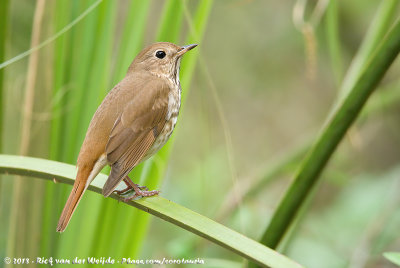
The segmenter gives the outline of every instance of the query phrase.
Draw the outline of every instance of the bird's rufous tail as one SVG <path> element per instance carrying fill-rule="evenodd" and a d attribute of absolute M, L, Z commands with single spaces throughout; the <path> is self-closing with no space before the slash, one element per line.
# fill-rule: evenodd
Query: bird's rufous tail
<path fill-rule="evenodd" d="M 65 206 L 61 214 L 57 227 L 57 232 L 63 232 L 66 228 L 81 198 L 87 187 L 86 188 L 86 183 L 88 179 L 90 172 L 90 170 L 84 169 L 78 169 L 78 173 L 72 190 L 69 196 Z"/>

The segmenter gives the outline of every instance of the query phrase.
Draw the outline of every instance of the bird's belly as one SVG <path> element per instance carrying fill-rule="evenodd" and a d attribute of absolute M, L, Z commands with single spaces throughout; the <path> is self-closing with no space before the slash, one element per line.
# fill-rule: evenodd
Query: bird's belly
<path fill-rule="evenodd" d="M 151 147 L 150 148 L 146 153 L 143 160 L 147 159 L 153 155 L 159 150 L 163 147 L 170 137 L 175 127 L 177 120 L 177 116 L 173 117 L 171 117 L 165 124 L 164 128 L 163 129 L 158 136 Z"/>
<path fill-rule="evenodd" d="M 166 118 L 166 122 L 163 129 L 157 137 L 153 144 L 150 148 L 146 153 L 142 161 L 146 160 L 153 155 L 160 149 L 163 147 L 170 137 L 175 127 L 180 107 L 180 88 L 175 92 L 171 92 L 169 96 L 168 111 Z"/>

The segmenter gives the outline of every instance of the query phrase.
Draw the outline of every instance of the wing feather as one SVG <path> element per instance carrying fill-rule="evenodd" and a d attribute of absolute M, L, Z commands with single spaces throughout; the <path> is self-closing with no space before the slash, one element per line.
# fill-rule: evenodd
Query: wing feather
<path fill-rule="evenodd" d="M 159 81 L 154 81 L 145 88 L 126 106 L 121 115 L 115 122 L 109 137 L 106 147 L 107 160 L 111 166 L 111 172 L 103 188 L 103 195 L 107 197 L 112 193 L 115 188 L 132 169 L 141 162 L 146 153 L 151 147 L 161 131 L 165 126 L 168 109 L 168 100 L 169 88 L 167 84 Z"/>

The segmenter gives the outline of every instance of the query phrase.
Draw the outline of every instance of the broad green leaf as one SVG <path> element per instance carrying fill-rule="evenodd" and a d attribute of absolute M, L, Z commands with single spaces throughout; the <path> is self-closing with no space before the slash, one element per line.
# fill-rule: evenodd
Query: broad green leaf
<path fill-rule="evenodd" d="M 393 263 L 399 266 L 400 266 L 400 253 L 398 252 L 386 252 L 382 254 L 385 256 L 384 257 Z"/>
<path fill-rule="evenodd" d="M 135 207 L 209 240 L 245 258 L 262 266 L 289 268 L 302 266 L 296 263 L 290 259 L 249 238 L 214 221 L 162 197 L 159 196 L 150 198 L 144 198 L 140 200 L 127 202 L 128 205 Z M 28 157 L 5 155 L 0 155 L 0 174 L 14 174 L 45 179 L 60 183 L 73 184 L 76 173 L 75 166 L 54 161 Z M 107 178 L 105 174 L 99 174 L 88 190 L 101 194 L 101 190 Z M 120 197 L 114 194 L 111 197 L 118 200 Z M 117 189 L 123 189 L 124 185 L 120 184 Z M 55 232 L 55 225 L 54 230 L 50 229 L 48 232 Z"/>

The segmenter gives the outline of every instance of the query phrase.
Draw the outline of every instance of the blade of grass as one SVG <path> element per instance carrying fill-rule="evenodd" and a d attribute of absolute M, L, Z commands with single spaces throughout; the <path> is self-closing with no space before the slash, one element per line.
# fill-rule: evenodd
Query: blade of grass
<path fill-rule="evenodd" d="M 212 0 L 207 0 L 199 2 L 195 16 L 192 19 L 186 15 L 188 22 L 190 31 L 186 42 L 187 44 L 196 43 L 200 44 L 199 48 L 201 49 L 201 41 L 203 38 L 205 32 L 208 19 L 210 15 L 213 2 Z M 196 62 L 198 61 L 199 53 L 192 53 L 189 55 L 185 55 L 184 61 L 186 66 L 181 72 L 182 79 L 181 83 L 183 88 L 189 88 L 192 78 L 194 74 L 194 70 L 196 66 Z M 188 94 L 188 90 L 183 90 L 182 95 L 182 102 L 184 103 L 186 99 Z"/>
<path fill-rule="evenodd" d="M 368 98 L 381 80 L 400 51 L 400 22 L 397 22 L 395 26 L 389 33 L 374 54 L 359 78 L 345 99 L 342 100 L 335 108 L 333 112 L 326 122 L 320 134 L 303 163 L 293 183 L 289 188 L 274 214 L 268 227 L 262 237 L 261 242 L 265 245 L 274 248 L 276 247 L 291 224 L 298 210 L 307 197 L 309 192 L 318 180 L 319 176 L 339 143 L 348 129 L 357 117 L 366 102 Z"/>
<path fill-rule="evenodd" d="M 127 71 L 129 66 L 135 57 L 139 52 L 142 46 L 145 31 L 146 27 L 146 23 L 149 13 L 150 1 L 132 1 L 130 5 L 123 31 L 122 35 L 122 39 L 120 45 L 118 49 L 118 58 L 116 62 L 116 66 L 113 77 L 113 83 L 109 86 L 112 86 L 119 82 L 125 75 Z"/>
<path fill-rule="evenodd" d="M 251 261 L 263 266 L 288 268 L 303 267 L 279 253 L 272 250 L 249 238 L 203 216 L 186 208 L 161 197 L 152 197 L 126 203 L 131 206 L 135 207 L 160 218 L 186 230 L 205 238 Z M 50 180 L 55 180 L 62 183 L 73 184 L 75 179 L 76 171 L 75 167 L 68 164 L 36 158 L 7 155 L 0 155 L 0 174 L 16 174 L 24 176 L 30 176 Z M 108 176 L 100 173 L 89 188 L 89 190 L 101 194 L 102 188 Z M 116 200 L 120 197 L 114 194 L 110 196 Z M 120 184 L 119 189 L 124 188 L 124 185 Z M 69 231 L 67 230 L 63 235 Z"/>
<path fill-rule="evenodd" d="M 30 49 L 4 62 L 0 63 L 0 69 L 2 69 L 9 65 L 22 59 L 28 56 L 33 52 L 40 49 L 49 44 L 59 37 L 61 36 L 68 31 L 76 24 L 81 20 L 87 16 L 90 12 L 96 8 L 99 3 L 104 0 L 99 0 L 94 3 L 78 17 L 73 21 L 69 24 L 67 25 L 61 30 L 58 33 L 44 41 L 37 46 Z"/>
<path fill-rule="evenodd" d="M 340 89 L 339 101 L 344 98 L 355 85 L 361 75 L 361 72 L 364 68 L 368 62 L 373 52 L 376 48 L 379 43 L 387 32 L 392 22 L 396 15 L 396 8 L 400 2 L 396 0 L 388 0 L 386 1 L 382 1 L 376 14 L 363 40 L 361 45 L 353 59 L 349 68 L 344 78 L 342 85 Z"/>
<path fill-rule="evenodd" d="M 93 77 L 98 69 L 104 66 L 94 66 L 95 54 L 98 53 L 99 42 L 96 42 L 96 34 L 104 38 L 105 34 L 99 32 L 97 24 L 103 23 L 100 19 L 100 10 L 107 4 L 103 0 L 99 7 L 87 16 L 82 26 L 72 30 L 71 51 L 72 55 L 70 71 L 70 77 L 72 85 L 71 89 L 66 97 L 66 102 L 72 106 L 72 111 L 65 116 L 66 128 L 64 133 L 74 133 L 74 135 L 68 135 L 64 141 L 65 153 L 64 157 L 65 161 L 72 163 L 76 161 L 77 154 L 86 131 L 88 124 L 95 109 L 99 103 L 95 90 L 90 83 L 95 79 L 102 79 L 99 77 Z M 74 2 L 73 12 L 80 14 L 84 2 Z M 96 88 L 97 93 L 104 89 L 100 88 Z"/>
<path fill-rule="evenodd" d="M 343 78 L 343 69 L 340 37 L 339 30 L 339 22 L 338 5 L 337 0 L 330 0 L 326 13 L 326 29 L 327 43 L 331 60 L 333 73 L 336 81 L 336 85 L 338 88 Z"/>
<path fill-rule="evenodd" d="M 390 261 L 398 266 L 400 266 L 400 253 L 398 252 L 385 252 L 384 251 L 383 256 Z"/>
<path fill-rule="evenodd" d="M 29 227 L 27 224 L 27 215 L 29 212 L 29 203 L 25 193 L 33 184 L 33 182 L 23 183 L 23 178 L 17 177 L 14 182 L 12 202 L 12 213 L 9 220 L 10 221 L 9 225 L 10 227 L 8 236 L 9 242 L 7 246 L 7 254 L 10 256 L 15 256 L 27 254 L 29 249 L 29 243 L 17 243 L 22 239 L 30 236 Z M 36 80 L 39 63 L 39 54 L 37 50 L 29 55 L 24 94 L 21 132 L 20 148 L 19 149 L 20 154 L 27 155 L 30 148 L 32 125 L 32 117 L 34 101 Z M 41 0 L 36 3 L 33 22 L 30 47 L 36 47 L 40 42 L 40 37 L 42 29 L 42 22 L 44 14 L 45 0 Z"/>
<path fill-rule="evenodd" d="M 8 14 L 9 0 L 5 0 L 0 2 L 0 57 L 0 62 L 3 62 L 5 58 L 5 50 L 7 37 L 8 23 Z M 3 94 L 4 76 L 4 70 L 1 69 L 0 72 L 0 152 L 2 152 L 3 132 L 3 114 L 4 116 L 3 100 L 4 92 Z M 1 186 L 1 179 L 0 181 L 0 188 Z"/>
<path fill-rule="evenodd" d="M 54 40 L 54 56 L 53 98 L 52 113 L 50 132 L 50 149 L 49 153 L 50 159 L 57 160 L 62 160 L 63 150 L 66 135 L 64 126 L 65 102 L 64 98 L 58 99 L 62 96 L 65 96 L 65 92 L 68 87 L 67 72 L 71 63 L 68 53 L 70 50 L 70 33 L 67 33 Z M 47 232 L 57 224 L 57 218 L 53 215 L 57 215 L 59 209 L 58 207 L 61 202 L 61 193 L 66 191 L 61 187 L 57 187 L 53 184 L 47 184 L 45 186 L 42 228 L 42 238 L 40 242 L 40 256 L 55 256 L 58 244 L 57 235 L 53 232 Z M 72 1 L 66 0 L 55 1 L 53 6 L 54 14 L 58 14 L 54 18 L 55 31 L 59 32 L 70 21 Z M 63 12 L 56 13 L 61 9 Z"/>
<path fill-rule="evenodd" d="M 69 43 L 70 34 L 61 35 L 54 43 L 55 56 L 54 57 L 55 64 L 54 81 L 53 100 L 59 98 L 58 96 L 65 95 L 67 79 L 66 76 L 66 69 L 68 68 L 70 61 L 67 54 Z M 51 159 L 58 159 L 62 153 L 61 149 L 63 148 L 62 144 L 64 139 L 63 140 L 62 122 L 61 118 L 63 113 L 65 113 L 62 101 L 57 101 L 52 105 L 53 111 L 52 110 L 51 132 L 50 141 L 51 145 L 49 154 Z M 71 2 L 69 1 L 62 0 L 56 2 L 54 6 L 54 13 L 58 10 L 62 10 L 64 11 L 54 17 L 54 24 L 56 30 L 67 24 L 70 18 L 71 6 Z"/>
<path fill-rule="evenodd" d="M 158 42 L 164 42 L 166 41 L 176 43 L 179 38 L 180 30 L 182 25 L 183 11 L 183 0 L 170 0 L 165 3 L 162 19 L 159 26 L 157 35 L 156 40 Z"/>
<path fill-rule="evenodd" d="M 0 1 L 0 62 L 4 62 L 6 51 L 6 44 L 8 40 L 8 29 L 9 21 L 8 23 L 10 9 L 9 8 L 9 0 Z M 3 127 L 5 110 L 4 97 L 5 88 L 4 85 L 4 70 L 0 68 L 0 153 L 4 152 L 3 151 Z M 8 230 L 7 221 L 5 215 L 7 215 L 7 210 L 4 205 L 5 204 L 4 199 L 0 199 L 0 215 L 4 220 L 0 221 L 0 229 L 4 230 Z M 0 248 L 5 248 L 8 240 L 6 235 L 0 237 Z M 0 176 L 0 193 L 6 189 L 3 176 Z M 3 258 L 5 253 L 0 253 L 0 257 Z M 6 197 L 3 193 L 2 198 Z"/>

